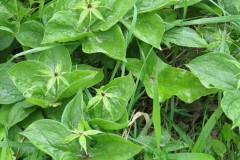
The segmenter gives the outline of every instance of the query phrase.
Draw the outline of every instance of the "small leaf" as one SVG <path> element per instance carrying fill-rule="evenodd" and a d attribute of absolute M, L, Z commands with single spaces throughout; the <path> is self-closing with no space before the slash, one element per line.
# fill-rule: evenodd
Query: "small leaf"
<path fill-rule="evenodd" d="M 84 135 L 88 136 L 95 135 L 102 133 L 104 133 L 98 130 L 86 130 L 88 131 L 84 131 Z"/>
<path fill-rule="evenodd" d="M 45 94 L 46 96 L 48 94 L 51 88 L 53 88 L 55 83 L 57 79 L 54 77 L 53 77 L 48 81 L 47 86 L 47 90 Z"/>
<path fill-rule="evenodd" d="M 104 106 L 106 109 L 111 115 L 113 118 L 112 112 L 111 105 L 108 99 L 106 98 L 108 97 L 103 97 L 103 102 Z"/>
<path fill-rule="evenodd" d="M 87 144 L 86 139 L 84 135 L 81 135 L 79 138 L 79 142 L 80 144 L 83 148 L 86 153 L 87 153 Z"/>
<path fill-rule="evenodd" d="M 77 134 L 72 134 L 68 136 L 64 138 L 63 144 L 64 143 L 68 143 L 75 139 L 79 137 L 79 135 Z"/>
<path fill-rule="evenodd" d="M 72 9 L 87 9 L 87 7 L 86 3 L 80 2 L 76 4 L 75 4 Z"/>
<path fill-rule="evenodd" d="M 70 86 L 69 82 L 62 76 L 59 76 L 59 78 L 66 86 Z"/>
<path fill-rule="evenodd" d="M 94 15 L 99 19 L 103 21 L 104 21 L 104 19 L 102 15 L 97 9 L 93 8 L 91 10 Z"/>
<path fill-rule="evenodd" d="M 99 96 L 95 96 L 97 97 L 94 97 L 89 101 L 87 106 L 86 109 L 89 110 L 90 110 L 96 107 L 97 104 L 101 101 L 101 97 Z"/>
<path fill-rule="evenodd" d="M 82 121 L 81 119 L 78 125 L 78 130 L 80 131 L 84 131 L 84 123 Z"/>
<path fill-rule="evenodd" d="M 82 23 L 86 18 L 89 13 L 89 10 L 85 10 L 81 12 L 83 13 L 80 14 L 79 22 L 78 20 L 78 26 L 82 24 Z"/>

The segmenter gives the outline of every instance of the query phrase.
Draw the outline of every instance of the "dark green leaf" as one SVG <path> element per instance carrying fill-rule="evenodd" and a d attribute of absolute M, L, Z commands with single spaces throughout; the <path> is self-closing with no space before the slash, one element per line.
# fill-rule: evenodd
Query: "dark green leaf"
<path fill-rule="evenodd" d="M 85 102 L 83 100 L 83 96 L 82 91 L 79 91 L 75 97 L 69 102 L 64 111 L 62 115 L 62 117 L 61 121 L 64 125 L 69 126 L 67 127 L 71 129 L 75 129 L 77 128 L 79 123 L 81 119 L 84 119 L 83 115 L 84 115 L 83 109 L 85 108 Z"/>
<path fill-rule="evenodd" d="M 99 10 L 102 15 L 104 19 L 104 21 L 100 20 L 97 20 L 91 27 L 92 30 L 96 31 L 101 30 L 101 31 L 105 31 L 112 27 L 115 24 L 122 19 L 125 14 L 132 8 L 135 2 L 135 0 L 104 0 L 100 5 L 105 7 L 101 7 L 103 8 Z M 101 11 L 104 10 L 104 12 Z"/>
<path fill-rule="evenodd" d="M 224 94 L 224 96 L 221 103 L 221 106 L 226 116 L 233 121 L 233 127 L 239 127 L 240 125 L 240 111 L 239 113 L 240 108 L 239 103 L 240 105 L 240 91 L 225 91 Z"/>
<path fill-rule="evenodd" d="M 165 30 L 165 26 L 163 21 L 160 16 L 156 15 L 158 14 L 146 13 L 148 14 L 143 14 L 139 15 L 135 26 L 133 34 L 139 39 L 151 45 L 156 48 L 160 49 L 160 44 L 162 40 L 163 35 Z M 129 27 L 131 22 L 128 22 L 127 27 Z"/>
<path fill-rule="evenodd" d="M 168 44 L 171 43 L 181 46 L 189 47 L 200 48 L 206 48 L 208 45 L 206 41 L 197 34 L 194 30 L 187 27 L 177 27 L 179 28 L 174 28 L 165 32 L 163 39 L 164 43 Z"/>
<path fill-rule="evenodd" d="M 90 159 L 95 160 L 104 160 L 108 159 L 115 160 L 127 160 L 131 158 L 135 155 L 140 152 L 142 148 L 139 146 L 119 136 L 111 134 L 101 134 L 103 135 L 93 136 L 95 137 L 97 141 L 97 145 L 91 150 L 89 152 L 90 156 L 92 153 L 93 157 Z"/>
<path fill-rule="evenodd" d="M 70 72 L 72 67 L 72 64 L 70 54 L 67 48 L 63 46 L 58 46 L 60 47 L 53 48 L 45 51 L 41 53 L 40 58 L 39 56 L 39 61 L 40 61 L 44 63 L 48 66 L 53 70 L 56 68 L 57 64 L 61 64 L 62 66 L 62 71 L 65 72 Z"/>
<path fill-rule="evenodd" d="M 23 99 L 22 93 L 18 91 L 14 84 L 7 73 L 8 69 L 14 65 L 12 64 L 10 64 L 1 70 L 0 71 L 0 100 L 0 104 L 9 104 L 14 103 Z M 1 65 L 0 65 L 1 68 L 3 66 Z"/>
<path fill-rule="evenodd" d="M 158 72 L 158 80 L 159 98 L 160 102 L 162 102 L 166 100 L 174 95 L 178 96 L 181 100 L 185 102 L 190 103 L 201 97 L 212 93 L 216 91 L 206 89 L 200 82 L 191 72 L 178 68 L 173 67 L 165 63 L 159 58 L 158 58 L 154 52 L 152 52 L 148 58 L 146 65 L 146 71 L 145 76 L 143 81 L 143 71 L 141 74 L 141 79 L 143 82 L 146 88 L 147 93 L 152 99 L 153 97 L 153 86 L 155 78 L 154 77 L 157 70 L 157 66 L 160 68 Z M 141 69 L 143 65 L 143 61 L 142 61 L 135 59 L 127 59 L 128 63 L 127 64 L 127 69 L 131 71 L 135 76 L 139 77 Z"/>
<path fill-rule="evenodd" d="M 78 26 L 77 23 L 78 23 L 78 19 L 76 18 L 68 12 L 66 11 L 62 11 L 55 13 L 53 17 L 51 18 L 47 24 L 46 29 L 44 34 L 43 43 L 65 42 L 66 42 L 79 40 L 85 37 L 90 35 L 90 33 L 85 30 L 82 26 Z"/>
<path fill-rule="evenodd" d="M 240 71 L 240 69 L 230 61 L 236 61 L 232 56 L 227 54 L 217 52 L 215 53 L 209 53 L 194 59 L 187 66 L 196 77 L 198 77 L 203 85 L 208 88 L 216 88 L 224 90 L 236 90 L 237 88 L 239 79 L 237 75 Z"/>
<path fill-rule="evenodd" d="M 30 107 L 33 105 L 25 101 L 21 101 L 13 105 L 5 105 L 1 107 L 0 112 L 0 123 L 8 128 L 12 127 L 12 126 L 21 121 L 24 119 L 36 109 L 35 107 Z"/>
<path fill-rule="evenodd" d="M 20 28 L 18 33 L 16 35 L 17 40 L 24 46 L 27 46 L 32 48 L 36 47 L 40 47 L 43 38 L 44 32 L 44 26 L 40 23 L 36 21 L 32 20 L 33 21 L 28 21 L 23 23 Z"/>
<path fill-rule="evenodd" d="M 63 143 L 65 137 L 66 137 L 71 134 L 71 132 L 67 127 L 60 123 L 56 121 L 50 120 L 44 119 L 46 120 L 40 120 L 35 122 L 26 129 L 22 134 L 26 137 L 31 141 L 33 145 L 45 153 L 51 156 L 55 159 L 60 159 L 61 156 L 66 152 L 70 152 L 76 154 L 80 153 L 80 147 L 77 141 L 72 141 L 68 143 Z"/>
<path fill-rule="evenodd" d="M 106 31 L 93 34 L 95 35 L 90 37 L 83 43 L 83 51 L 86 53 L 95 53 L 100 52 L 105 54 L 110 57 L 114 59 L 117 59 L 125 61 L 125 44 L 124 37 L 120 28 L 117 24 L 110 29 Z"/>

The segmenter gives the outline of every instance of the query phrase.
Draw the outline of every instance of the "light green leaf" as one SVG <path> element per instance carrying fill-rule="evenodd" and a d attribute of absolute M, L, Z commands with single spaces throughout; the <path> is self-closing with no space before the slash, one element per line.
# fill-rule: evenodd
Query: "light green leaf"
<path fill-rule="evenodd" d="M 85 10 L 81 12 L 83 13 L 80 14 L 79 22 L 78 20 L 78 26 L 80 26 L 84 20 L 85 20 L 89 13 L 89 10 Z"/>
<path fill-rule="evenodd" d="M 34 20 L 32 20 L 30 21 L 24 22 L 20 27 L 19 31 L 16 35 L 17 40 L 24 46 L 27 46 L 33 48 L 42 46 L 41 45 L 41 43 L 43 39 L 44 31 L 45 28 L 44 28 L 43 24 L 40 23 Z"/>
<path fill-rule="evenodd" d="M 163 39 L 164 43 L 168 44 L 171 43 L 181 46 L 197 48 L 206 48 L 208 46 L 207 42 L 196 33 L 193 29 L 186 27 L 175 27 L 165 32 Z"/>
<path fill-rule="evenodd" d="M 87 153 L 87 144 L 86 139 L 84 135 L 81 135 L 79 138 L 79 142 L 80 144 L 83 148 L 86 153 Z"/>
<path fill-rule="evenodd" d="M 64 152 L 70 152 L 74 153 L 79 154 L 80 150 L 80 146 L 78 142 L 75 140 L 65 144 L 63 144 L 64 138 L 71 134 L 71 132 L 67 127 L 60 123 L 56 121 L 50 120 L 45 120 L 47 119 L 43 120 L 40 120 L 35 122 L 28 127 L 22 134 L 23 135 L 29 139 L 34 146 L 43 152 L 49 155 L 55 159 L 60 159 L 60 158 Z"/>
<path fill-rule="evenodd" d="M 78 19 L 76 18 L 70 13 L 66 11 L 62 11 L 55 13 L 53 17 L 51 18 L 47 24 L 44 35 L 43 42 L 41 43 L 47 43 L 62 42 L 66 42 L 79 40 L 85 37 L 90 35 L 92 33 L 86 32 L 86 30 L 82 27 L 84 26 L 79 26 L 77 25 L 78 21 Z"/>
<path fill-rule="evenodd" d="M 203 96 L 216 92 L 217 91 L 206 89 L 194 75 L 190 72 L 189 71 L 178 68 L 173 67 L 165 63 L 153 52 L 151 52 L 146 63 L 146 73 L 144 79 L 143 78 L 143 71 L 140 78 L 143 82 L 149 97 L 153 98 L 153 87 L 155 78 L 154 77 L 157 70 L 157 65 L 159 69 L 158 72 L 158 79 L 159 99 L 161 103 L 174 95 L 175 95 L 181 99 L 183 101 L 187 103 L 190 103 Z M 143 65 L 143 61 L 142 61 L 135 59 L 130 58 L 126 60 L 128 61 L 127 65 L 127 69 L 131 71 L 136 77 L 140 77 L 140 72 Z M 149 50 L 145 50 L 145 54 L 149 52 Z"/>
<path fill-rule="evenodd" d="M 232 56 L 224 53 L 215 52 L 217 53 L 209 53 L 202 56 L 196 58 L 190 62 L 187 66 L 191 71 L 194 75 L 198 77 L 203 85 L 208 88 L 215 88 L 225 90 L 236 90 L 238 86 L 238 82 L 239 78 L 240 77 L 236 76 L 240 71 L 238 67 L 234 65 L 231 61 L 236 61 Z"/>
<path fill-rule="evenodd" d="M 91 8 L 92 13 L 99 19 L 103 21 L 104 21 L 104 19 L 102 15 L 98 10 L 93 8 L 92 10 Z"/>
<path fill-rule="evenodd" d="M 221 102 L 221 106 L 226 116 L 233 121 L 233 127 L 240 127 L 240 111 L 239 113 L 240 107 L 240 91 L 225 91 L 224 94 L 223 98 Z"/>
<path fill-rule="evenodd" d="M 36 108 L 30 106 L 34 106 L 32 104 L 25 102 L 27 101 L 22 101 L 12 105 L 3 105 L 0 109 L 0 124 L 1 124 L 8 128 L 12 127 L 14 125 L 19 122 L 23 120 L 30 114 L 34 111 L 36 110 Z"/>
<path fill-rule="evenodd" d="M 77 134 L 71 134 L 66 137 L 64 139 L 63 143 L 68 143 L 79 137 L 79 135 Z"/>
<path fill-rule="evenodd" d="M 120 28 L 117 24 L 110 29 L 106 31 L 103 32 L 95 33 L 94 36 L 88 38 L 83 44 L 83 51 L 86 53 L 94 53 L 101 52 L 114 59 L 117 59 L 125 61 L 125 42 L 124 37 Z"/>
<path fill-rule="evenodd" d="M 102 133 L 104 133 L 98 130 L 86 130 L 88 131 L 84 131 L 84 135 L 89 136 L 96 135 Z"/>
<path fill-rule="evenodd" d="M 7 73 L 8 69 L 14 65 L 12 64 L 8 64 L 6 67 L 1 70 L 0 71 L 0 100 L 0 104 L 10 104 L 14 103 L 23 99 L 22 93 L 17 90 L 19 89 L 17 89 Z M 1 65 L 0 64 L 0 69 L 3 65 L 5 64 Z"/>
<path fill-rule="evenodd" d="M 96 147 L 90 150 L 89 149 L 89 153 L 92 153 L 93 157 L 90 159 L 95 160 L 104 160 L 108 159 L 115 160 L 127 160 L 131 158 L 140 152 L 142 148 L 139 146 L 119 136 L 112 134 L 103 134 L 99 135 L 93 137 L 96 138 L 97 142 L 97 143 Z"/>

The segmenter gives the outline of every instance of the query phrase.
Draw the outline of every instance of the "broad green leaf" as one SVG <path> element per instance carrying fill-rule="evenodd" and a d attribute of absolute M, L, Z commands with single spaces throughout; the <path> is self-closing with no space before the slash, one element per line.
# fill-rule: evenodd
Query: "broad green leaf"
<path fill-rule="evenodd" d="M 146 14 L 142 14 L 137 17 L 137 21 L 133 32 L 134 36 L 143 41 L 151 45 L 156 48 L 160 49 L 160 44 L 162 40 L 163 35 L 165 30 L 165 26 L 163 21 L 160 16 L 156 15 L 158 14 L 147 13 Z M 132 23 L 129 21 L 127 25 L 128 29 L 130 25 Z"/>
<path fill-rule="evenodd" d="M 142 13 L 149 12 L 163 8 L 167 6 L 169 6 L 177 3 L 178 2 L 180 1 L 178 0 L 146 0 L 148 1 L 144 0 L 137 0 L 136 5 L 138 9 L 138 14 Z"/>
<path fill-rule="evenodd" d="M 95 21 L 91 27 L 92 30 L 95 31 L 102 30 L 100 31 L 105 31 L 109 29 L 124 17 L 124 16 L 133 6 L 135 2 L 135 0 L 101 0 L 101 4 L 99 5 L 104 6 L 99 9 L 99 10 L 103 17 L 104 21 L 100 20 Z"/>
<path fill-rule="evenodd" d="M 5 31 L 1 31 L 0 29 L 0 51 L 2 51 L 7 48 L 11 45 L 14 39 L 14 36 L 13 36 L 9 33 Z"/>
<path fill-rule="evenodd" d="M 79 123 L 81 119 L 85 119 L 83 117 L 84 113 L 83 110 L 85 107 L 85 102 L 83 100 L 83 96 L 82 91 L 79 91 L 76 95 L 68 104 L 64 110 L 61 121 L 64 125 L 69 126 L 67 127 L 71 129 L 75 129 L 77 128 Z"/>
<path fill-rule="evenodd" d="M 78 92 L 79 89 L 84 89 L 92 86 L 96 84 L 102 80 L 103 78 L 103 74 L 102 69 L 99 69 L 95 68 L 92 70 L 87 70 L 83 68 L 81 69 L 83 70 L 73 70 L 70 74 L 66 74 L 66 79 L 69 83 L 70 84 L 68 87 L 60 88 L 58 99 L 68 98 Z"/>
<path fill-rule="evenodd" d="M 211 140 L 211 142 L 214 152 L 219 156 L 223 157 L 223 156 L 226 151 L 227 150 L 225 145 L 222 141 L 215 139 L 213 140 Z"/>
<path fill-rule="evenodd" d="M 61 156 L 59 160 L 79 160 L 79 155 L 75 154 L 71 152 L 64 152 Z"/>
<path fill-rule="evenodd" d="M 5 31 L 13 34 L 14 33 L 17 31 L 19 26 L 15 23 L 14 25 L 14 23 L 10 23 L 6 17 L 3 17 L 5 16 L 0 14 L 0 31 Z"/>
<path fill-rule="evenodd" d="M 2 15 L 8 19 L 12 17 L 13 17 L 13 15 L 2 3 L 1 1 L 0 4 L 0 15 Z"/>
<path fill-rule="evenodd" d="M 240 108 L 239 103 L 240 105 L 240 91 L 225 91 L 224 94 L 223 98 L 221 102 L 221 106 L 226 116 L 233 121 L 233 127 L 240 127 L 240 111 L 239 113 Z"/>
<path fill-rule="evenodd" d="M 188 7 L 189 6 L 193 5 L 202 1 L 202 0 L 185 0 L 183 1 L 182 1 L 178 3 L 173 7 L 177 8 L 184 7 L 185 6 L 185 2 Z M 184 1 L 188 1 L 186 2 Z"/>
<path fill-rule="evenodd" d="M 88 38 L 87 39 L 83 44 L 83 51 L 86 53 L 95 53 L 100 52 L 105 54 L 110 57 L 114 59 L 117 59 L 125 61 L 125 44 L 124 37 L 120 28 L 117 24 L 110 29 L 106 31 L 102 32 L 96 33 L 92 36 Z"/>
<path fill-rule="evenodd" d="M 105 86 L 102 86 L 101 88 L 105 93 L 105 97 L 108 98 L 109 101 L 111 105 L 110 106 L 112 109 L 112 113 L 110 114 L 111 113 L 107 110 L 106 109 L 102 101 L 94 108 L 94 117 L 92 114 L 92 118 L 98 118 L 111 121 L 117 121 L 121 119 L 126 112 L 126 107 L 130 98 L 131 98 L 133 91 L 134 85 L 134 81 L 132 76 L 130 75 L 122 77 L 120 77 L 115 79 Z M 114 95 L 114 97 L 108 97 L 107 94 Z"/>
<path fill-rule="evenodd" d="M 228 143 L 230 142 L 233 137 L 232 125 L 229 124 L 225 122 L 225 123 L 222 128 L 221 131 L 221 135 L 222 135 L 224 140 Z M 226 97 L 222 99 L 224 99 L 228 96 L 224 96 Z"/>
<path fill-rule="evenodd" d="M 240 69 L 230 61 L 236 61 L 232 56 L 224 53 L 215 52 L 217 53 L 209 53 L 196 58 L 190 62 L 187 66 L 196 77 L 198 77 L 203 85 L 208 88 L 215 88 L 225 90 L 236 90 L 238 85 L 239 78 L 237 75 L 240 71 Z"/>
<path fill-rule="evenodd" d="M 100 69 L 93 68 L 93 70 L 86 69 L 78 70 L 74 70 L 71 72 L 64 74 L 64 81 L 60 80 L 57 88 L 57 92 L 55 91 L 56 87 L 55 84 L 49 87 L 52 78 L 56 82 L 53 71 L 49 70 L 48 66 L 41 62 L 35 61 L 24 61 L 15 65 L 9 72 L 11 78 L 17 87 L 23 94 L 26 99 L 30 102 L 39 106 L 44 107 L 53 106 L 55 102 L 59 99 L 67 98 L 77 93 L 79 89 L 83 89 L 83 88 L 92 86 L 102 80 L 103 76 L 102 70 Z M 57 56 L 58 58 L 53 58 L 52 62 L 48 61 L 51 59 L 46 59 L 43 56 L 42 60 L 49 63 L 50 65 L 55 63 L 55 59 L 56 60 L 61 57 L 63 61 L 65 57 Z M 67 61 L 67 57 L 65 60 L 66 67 L 65 65 L 65 70 L 69 70 L 70 65 L 71 63 Z M 65 81 L 69 83 L 69 85 L 64 84 Z"/>
<path fill-rule="evenodd" d="M 70 54 L 67 48 L 63 46 L 60 46 L 58 47 L 46 50 L 40 54 L 39 60 L 48 66 L 53 70 L 55 69 L 58 64 L 61 64 L 63 73 L 64 72 L 70 72 L 72 67 L 72 64 Z"/>
<path fill-rule="evenodd" d="M 207 160 L 214 160 L 216 159 L 212 156 L 208 154 L 200 153 L 176 153 L 174 154 L 169 154 L 167 155 L 168 159 L 169 160 L 204 160 L 202 159 Z"/>
<path fill-rule="evenodd" d="M 3 105 L 0 109 L 0 124 L 1 124 L 8 128 L 12 127 L 12 126 L 21 121 L 24 119 L 36 109 L 35 107 L 30 107 L 33 105 L 25 101 L 21 101 L 13 105 Z"/>
<path fill-rule="evenodd" d="M 208 46 L 207 42 L 196 33 L 193 29 L 186 27 L 175 27 L 165 32 L 163 39 L 164 43 L 168 44 L 171 43 L 181 46 L 197 48 L 206 48 Z"/>
<path fill-rule="evenodd" d="M 16 35 L 17 40 L 24 46 L 31 47 L 31 48 L 40 47 L 43 39 L 44 31 L 44 26 L 40 23 L 34 20 L 32 20 L 30 21 L 24 22 L 20 27 L 19 31 Z"/>
<path fill-rule="evenodd" d="M 131 142 L 126 139 L 116 135 L 112 134 L 100 134 L 102 135 L 95 136 L 93 137 L 97 140 L 97 144 L 93 149 L 89 150 L 89 154 L 92 155 L 91 160 L 105 160 L 109 159 L 114 160 L 127 160 L 131 158 L 140 152 L 142 148 L 139 146 Z"/>
<path fill-rule="evenodd" d="M 99 119 L 101 118 L 96 118 L 88 120 L 89 123 L 93 125 L 98 125 L 98 127 L 99 127 L 106 130 L 119 130 L 127 127 L 128 123 L 128 116 L 127 112 L 126 112 L 121 119 L 115 122 L 109 120 Z"/>
<path fill-rule="evenodd" d="M 78 19 L 73 16 L 73 15 L 66 11 L 62 11 L 55 13 L 53 17 L 48 21 L 45 31 L 43 41 L 42 43 L 47 43 L 62 42 L 66 42 L 79 40 L 85 37 L 90 35 L 92 33 L 87 32 L 83 27 L 84 26 L 79 26 L 77 25 L 78 21 Z"/>
<path fill-rule="evenodd" d="M 36 105 L 38 105 L 42 107 L 47 107 L 47 106 L 49 102 L 52 98 L 50 94 L 46 97 L 45 94 L 47 90 L 47 87 L 48 77 L 40 76 L 38 71 L 43 70 L 48 70 L 48 67 L 42 63 L 37 61 L 23 61 L 13 66 L 8 72 L 9 75 L 12 80 L 20 92 L 22 92 L 24 97 L 30 102 Z"/>
<path fill-rule="evenodd" d="M 62 143 L 64 142 L 64 138 L 71 134 L 71 132 L 67 127 L 62 124 L 58 122 L 53 120 L 49 120 L 45 119 L 46 120 L 40 120 L 35 122 L 28 127 L 22 134 L 23 135 L 29 139 L 35 147 L 57 160 L 58 159 L 66 152 L 70 152 L 76 154 L 80 154 L 80 147 L 79 143 L 75 140 L 68 143 Z"/>
<path fill-rule="evenodd" d="M 14 103 L 23 99 L 22 93 L 17 90 L 19 89 L 17 89 L 7 73 L 8 69 L 14 65 L 12 64 L 10 64 L 1 70 L 0 71 L 0 100 L 0 104 L 10 104 Z M 0 65 L 1 68 L 3 66 L 1 65 Z"/>
<path fill-rule="evenodd" d="M 173 67 L 165 63 L 159 58 L 157 56 L 154 52 L 151 52 L 146 63 L 146 72 L 144 78 L 143 75 L 143 71 L 140 78 L 143 82 L 149 97 L 153 98 L 153 87 L 155 78 L 154 77 L 157 70 L 157 65 L 159 69 L 158 72 L 158 82 L 159 98 L 160 102 L 162 102 L 168 99 L 174 95 L 178 97 L 183 101 L 187 103 L 190 103 L 201 97 L 215 92 L 214 90 L 210 90 L 205 88 L 195 76 L 190 72 L 189 71 L 178 68 Z M 136 59 L 130 58 L 126 60 L 128 61 L 127 65 L 127 69 L 131 71 L 136 77 L 140 77 L 140 72 L 144 62 Z M 147 50 L 146 53 L 148 52 Z"/>

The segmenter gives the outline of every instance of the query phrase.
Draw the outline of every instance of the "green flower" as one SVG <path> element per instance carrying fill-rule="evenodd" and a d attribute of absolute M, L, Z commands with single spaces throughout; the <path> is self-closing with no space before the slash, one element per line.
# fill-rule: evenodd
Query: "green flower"
<path fill-rule="evenodd" d="M 84 149 L 85 153 L 87 153 L 87 144 L 86 137 L 90 138 L 91 140 L 91 137 L 89 136 L 96 135 L 102 133 L 104 133 L 98 130 L 90 130 L 84 131 L 84 123 L 79 123 L 78 128 L 77 130 L 73 130 L 72 133 L 74 134 L 71 134 L 68 136 L 64 138 L 64 143 L 68 143 L 77 138 L 79 138 L 79 142 L 82 148 Z"/>
<path fill-rule="evenodd" d="M 87 0 L 87 1 L 85 0 L 85 2 L 80 2 L 74 5 L 73 9 L 81 9 L 83 10 L 80 15 L 79 22 L 78 20 L 78 25 L 79 27 L 81 23 L 85 20 L 88 15 L 89 15 L 89 25 L 90 27 L 92 16 L 92 14 L 99 19 L 103 21 L 104 21 L 104 19 L 102 15 L 97 9 L 98 7 L 102 7 L 104 6 L 100 6 L 101 1 L 93 1 Z"/>
<path fill-rule="evenodd" d="M 67 80 L 62 76 L 68 72 L 62 72 L 62 66 L 61 64 L 57 64 L 54 70 L 51 69 L 47 70 L 39 70 L 38 72 L 42 73 L 42 75 L 36 75 L 39 76 L 50 77 L 49 81 L 48 79 L 47 88 L 47 92 L 44 94 L 47 95 L 49 93 L 50 89 L 54 87 L 54 85 L 57 93 L 57 89 L 60 83 L 61 80 L 66 86 L 69 86 L 70 85 Z"/>
<path fill-rule="evenodd" d="M 112 93 L 108 93 L 107 91 L 109 91 L 107 90 L 112 88 L 112 87 L 107 89 L 104 92 L 101 86 L 101 88 L 100 89 L 96 89 L 97 95 L 89 101 L 88 105 L 87 106 L 87 110 L 90 110 L 94 108 L 102 101 L 106 110 L 110 113 L 113 118 L 112 111 L 112 109 L 111 104 L 109 100 L 110 99 L 114 99 L 118 97 L 118 96 Z M 119 103 L 118 100 L 117 102 Z"/>

